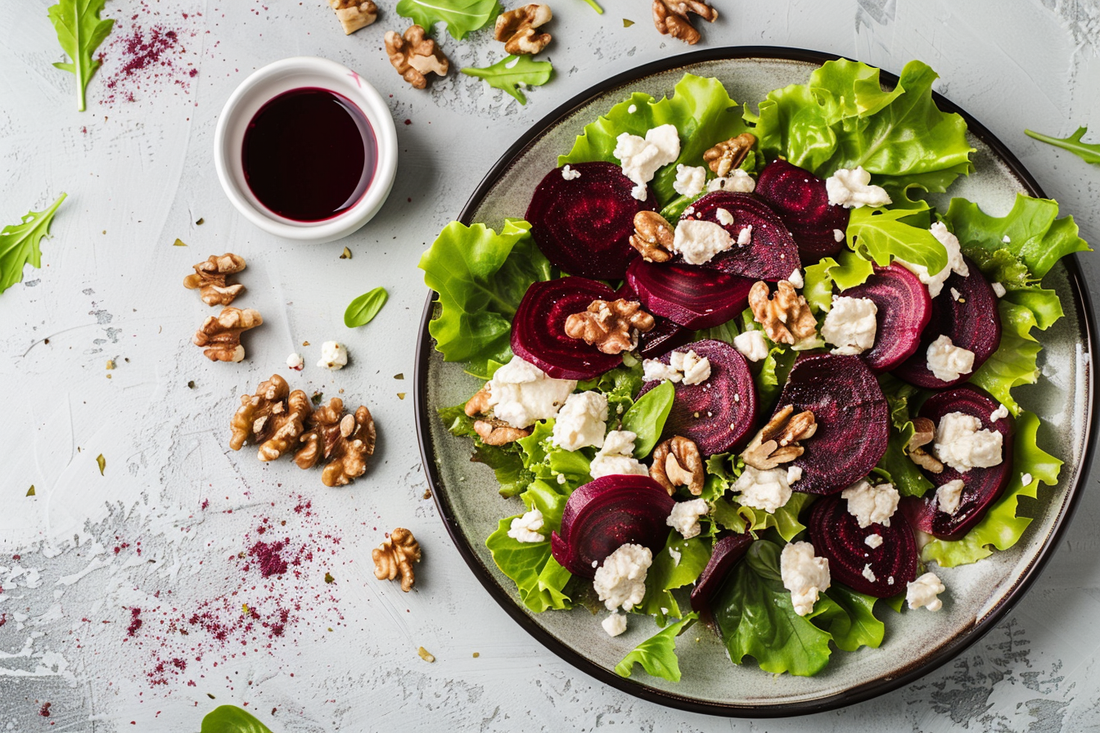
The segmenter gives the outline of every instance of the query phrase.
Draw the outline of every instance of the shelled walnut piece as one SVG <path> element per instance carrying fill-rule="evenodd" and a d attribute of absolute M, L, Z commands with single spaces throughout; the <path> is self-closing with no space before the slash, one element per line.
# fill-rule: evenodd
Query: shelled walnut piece
<path fill-rule="evenodd" d="M 295 462 L 302 469 L 311 468 L 323 459 L 328 462 L 322 472 L 322 483 L 329 487 L 343 486 L 365 473 L 367 462 L 375 450 L 376 434 L 374 422 L 369 410 L 361 405 L 354 414 L 344 414 L 342 399 L 332 398 L 329 403 L 313 412 L 308 429 L 301 437 L 302 448 L 295 454 Z"/>
<path fill-rule="evenodd" d="M 793 405 L 786 405 L 776 413 L 769 421 L 752 439 L 742 454 L 746 464 L 759 470 L 771 470 L 784 463 L 789 463 L 803 454 L 804 449 L 799 442 L 810 439 L 816 432 L 817 426 L 813 413 L 808 410 L 795 414 Z"/>
<path fill-rule="evenodd" d="M 746 132 L 714 145 L 704 153 L 703 158 L 712 172 L 720 178 L 727 177 L 731 171 L 739 167 L 744 161 L 756 141 L 756 137 L 752 134 Z"/>
<path fill-rule="evenodd" d="M 388 31 L 385 36 L 385 48 L 391 63 L 407 82 L 415 88 L 424 89 L 427 85 L 427 74 L 432 73 L 445 77 L 449 70 L 449 61 L 434 41 L 426 36 L 424 28 L 418 25 L 412 25 L 401 35 L 393 31 Z"/>
<path fill-rule="evenodd" d="M 637 332 L 649 332 L 656 324 L 653 316 L 641 308 L 640 302 L 623 299 L 611 301 L 596 299 L 582 312 L 569 315 L 564 326 L 565 334 L 572 338 L 585 341 L 588 345 L 594 345 L 603 353 L 613 355 L 632 350 L 637 344 Z"/>
<path fill-rule="evenodd" d="M 652 7 L 653 18 L 655 27 L 661 34 L 670 35 L 691 45 L 696 44 L 700 39 L 700 34 L 691 23 L 688 18 L 689 13 L 693 13 L 710 23 L 718 18 L 718 12 L 703 0 L 653 0 Z"/>
<path fill-rule="evenodd" d="M 502 421 L 494 418 L 487 418 L 474 421 L 474 429 L 484 444 L 492 446 L 501 446 L 514 442 L 531 434 L 530 429 L 522 429 L 513 427 Z"/>
<path fill-rule="evenodd" d="M 672 496 L 678 486 L 686 486 L 693 495 L 700 495 L 705 483 L 705 473 L 701 455 L 695 443 L 686 437 L 675 436 L 660 443 L 653 451 L 653 462 L 649 475 Z"/>
<path fill-rule="evenodd" d="M 409 592 L 414 585 L 415 577 L 412 563 L 421 561 L 422 555 L 420 545 L 409 530 L 399 527 L 393 530 L 390 535 L 379 547 L 372 550 L 372 558 L 376 566 L 375 577 L 380 580 L 393 580 L 400 575 L 402 591 Z"/>
<path fill-rule="evenodd" d="M 310 400 L 302 390 L 290 391 L 287 382 L 277 374 L 260 384 L 254 395 L 242 395 L 240 406 L 232 418 L 230 446 L 233 450 L 239 450 L 250 438 L 259 443 L 258 456 L 260 461 L 272 461 L 293 450 L 296 446 L 312 413 Z"/>
<path fill-rule="evenodd" d="M 513 55 L 536 54 L 543 50 L 551 41 L 551 35 L 545 32 L 539 33 L 535 30 L 551 20 L 553 16 L 549 5 L 532 3 L 503 13 L 497 17 L 494 30 L 495 40 L 504 42 L 506 52 Z"/>
<path fill-rule="evenodd" d="M 760 280 L 752 286 L 748 295 L 748 303 L 756 321 L 762 325 L 769 338 L 775 343 L 795 344 L 816 334 L 816 321 L 805 298 L 797 292 L 791 283 L 785 280 L 780 280 L 774 295 L 770 295 L 768 284 Z"/>
<path fill-rule="evenodd" d="M 935 474 L 943 473 L 944 464 L 922 448 L 934 440 L 935 426 L 930 418 L 918 417 L 913 419 L 914 433 L 908 442 L 907 449 L 910 459 L 917 465 Z"/>
<path fill-rule="evenodd" d="M 635 232 L 629 239 L 629 244 L 641 254 L 644 260 L 651 262 L 662 263 L 670 260 L 672 256 L 671 252 L 674 240 L 674 230 L 670 223 L 659 213 L 654 211 L 640 211 L 634 215 L 633 221 Z"/>
<path fill-rule="evenodd" d="M 212 361 L 231 362 L 241 362 L 245 356 L 245 351 L 240 341 L 242 333 L 263 324 L 263 320 L 258 311 L 251 309 L 240 309 L 232 307 L 225 307 L 218 316 L 209 316 L 193 337 L 193 344 L 204 348 L 204 355 Z"/>
<path fill-rule="evenodd" d="M 334 11 L 346 34 L 349 35 L 362 28 L 374 23 L 377 18 L 378 8 L 372 0 L 329 0 L 329 4 Z"/>
<path fill-rule="evenodd" d="M 194 273 L 184 278 L 183 285 L 189 289 L 199 289 L 202 301 L 210 306 L 219 305 L 228 306 L 244 289 L 244 285 L 239 283 L 228 283 L 227 278 L 244 270 L 246 266 L 244 258 L 232 253 L 226 253 L 220 256 L 211 255 L 208 259 L 193 266 Z"/>

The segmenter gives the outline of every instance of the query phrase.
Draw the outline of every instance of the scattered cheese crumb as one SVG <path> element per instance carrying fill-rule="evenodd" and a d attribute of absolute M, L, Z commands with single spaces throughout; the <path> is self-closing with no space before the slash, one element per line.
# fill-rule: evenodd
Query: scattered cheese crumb
<path fill-rule="evenodd" d="M 796 269 L 788 276 L 787 280 L 794 288 L 799 289 L 804 288 L 804 279 L 800 269 Z"/>
<path fill-rule="evenodd" d="M 925 606 L 930 611 L 939 611 L 942 607 L 942 602 L 937 596 L 945 591 L 945 586 L 934 573 L 928 572 L 919 577 L 907 586 L 906 598 L 909 609 L 914 610 Z"/>
<path fill-rule="evenodd" d="M 963 480 L 955 479 L 944 484 L 937 488 L 935 496 L 937 505 L 939 510 L 949 515 L 954 516 L 958 510 L 964 485 Z"/>
<path fill-rule="evenodd" d="M 734 222 L 734 217 L 726 208 L 717 208 L 715 212 L 716 217 L 719 223 L 724 226 L 731 226 Z"/>
<path fill-rule="evenodd" d="M 304 367 L 304 359 L 302 355 L 296 352 L 294 352 L 287 357 L 286 362 L 287 367 L 296 371 L 302 371 Z"/>
<path fill-rule="evenodd" d="M 866 537 L 864 541 L 867 546 L 873 549 L 880 547 L 884 543 L 884 538 L 879 534 L 873 534 Z"/>
<path fill-rule="evenodd" d="M 344 345 L 336 341 L 327 341 L 323 343 L 321 351 L 321 358 L 317 366 L 334 371 L 342 369 L 348 362 L 348 353 Z"/>
<path fill-rule="evenodd" d="M 997 409 L 990 414 L 990 420 L 994 422 L 1008 417 L 1009 413 L 1008 409 L 1005 405 L 1001 404 Z"/>
<path fill-rule="evenodd" d="M 753 329 L 744 332 L 734 337 L 733 344 L 736 349 L 747 359 L 753 362 L 758 362 L 767 358 L 769 351 L 763 331 Z"/>
<path fill-rule="evenodd" d="M 845 169 L 839 169 L 826 180 L 826 185 L 829 203 L 847 208 L 859 208 L 863 206 L 880 207 L 891 203 L 891 199 L 887 192 L 882 187 L 870 184 L 871 174 L 860 166 L 853 170 Z"/>
<path fill-rule="evenodd" d="M 992 283 L 992 288 L 998 298 L 1003 298 L 1007 291 L 1005 287 L 1002 283 L 998 282 Z"/>
<path fill-rule="evenodd" d="M 577 179 L 581 177 L 581 173 L 571 168 L 568 164 L 562 167 L 562 179 L 569 181 Z"/>
<path fill-rule="evenodd" d="M 545 541 L 546 537 L 540 532 L 544 526 L 544 517 L 540 510 L 534 509 L 520 516 L 513 518 L 507 536 L 521 543 L 539 543 Z"/>
<path fill-rule="evenodd" d="M 678 164 L 676 169 L 677 173 L 673 186 L 674 191 L 683 196 L 696 196 L 704 190 L 706 179 L 706 169 L 701 166 L 687 166 L 683 164 Z"/>
<path fill-rule="evenodd" d="M 609 636 L 615 637 L 625 632 L 627 628 L 627 615 L 614 612 L 602 621 L 602 626 Z"/>
<path fill-rule="evenodd" d="M 737 245 L 740 247 L 744 247 L 751 243 L 752 239 L 752 232 L 753 228 L 752 225 L 747 225 L 739 231 L 737 239 Z"/>
<path fill-rule="evenodd" d="M 873 584 L 877 579 L 869 563 L 864 566 L 862 573 L 863 577 Z"/>

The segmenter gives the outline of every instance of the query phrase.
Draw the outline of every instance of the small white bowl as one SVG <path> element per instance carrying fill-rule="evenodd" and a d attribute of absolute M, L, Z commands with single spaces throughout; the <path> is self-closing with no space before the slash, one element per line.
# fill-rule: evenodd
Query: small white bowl
<path fill-rule="evenodd" d="M 264 231 L 284 238 L 315 243 L 329 242 L 352 234 L 368 221 L 380 210 L 392 187 L 396 173 L 398 148 L 395 128 L 389 109 L 380 94 L 357 73 L 333 61 L 315 57 L 292 57 L 275 62 L 256 71 L 241 83 L 228 99 L 219 118 L 215 135 L 214 157 L 218 178 L 227 196 L 240 213 Z M 341 94 L 359 107 L 373 129 L 377 145 L 377 158 L 374 176 L 360 200 L 349 209 L 332 218 L 314 222 L 303 222 L 285 218 L 267 209 L 252 193 L 244 175 L 242 155 L 244 135 L 250 122 L 261 107 L 275 97 L 285 92 L 304 87 L 322 88 Z"/>

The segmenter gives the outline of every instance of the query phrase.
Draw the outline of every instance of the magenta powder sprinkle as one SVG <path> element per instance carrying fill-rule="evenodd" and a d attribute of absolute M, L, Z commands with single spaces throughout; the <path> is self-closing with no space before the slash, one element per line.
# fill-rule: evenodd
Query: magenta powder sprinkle
<path fill-rule="evenodd" d="M 197 31 L 185 20 L 177 29 L 161 23 L 140 25 L 137 20 L 139 16 L 135 15 L 128 21 L 122 18 L 117 21 L 115 31 L 109 39 L 109 45 L 98 57 L 104 64 L 106 93 L 104 101 L 109 104 L 120 102 L 133 102 L 141 92 L 160 91 L 169 87 L 188 92 L 192 80 L 199 72 L 185 54 L 184 39 L 196 37 Z"/>
<path fill-rule="evenodd" d="M 286 542 L 281 540 L 269 544 L 259 540 L 249 549 L 249 555 L 255 558 L 259 564 L 262 576 L 266 577 L 285 574 L 288 568 L 288 562 L 279 554 L 286 546 Z"/>
<path fill-rule="evenodd" d="M 130 637 L 134 637 L 143 624 L 143 622 L 140 617 L 141 609 L 137 607 L 133 607 L 131 610 L 131 620 L 127 630 L 127 635 Z"/>

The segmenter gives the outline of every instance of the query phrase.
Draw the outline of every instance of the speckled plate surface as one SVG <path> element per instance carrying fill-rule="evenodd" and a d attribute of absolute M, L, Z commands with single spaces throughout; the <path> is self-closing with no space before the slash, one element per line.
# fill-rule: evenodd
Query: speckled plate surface
<path fill-rule="evenodd" d="M 1066 462 L 1058 486 L 1041 490 L 1039 514 L 1016 547 L 973 565 L 937 571 L 949 590 L 941 613 L 888 613 L 886 637 L 881 648 L 834 654 L 828 667 L 816 677 L 773 676 L 751 664 L 732 665 L 718 636 L 699 624 L 677 641 L 683 680 L 678 685 L 637 672 L 625 680 L 612 671 L 626 653 L 657 630 L 643 618 L 634 617 L 627 633 L 609 638 L 594 617 L 585 609 L 530 614 L 520 602 L 513 583 L 498 570 L 483 542 L 502 518 L 522 511 L 519 499 L 500 499 L 492 470 L 469 461 L 471 442 L 450 436 L 436 416 L 436 409 L 464 402 L 481 384 L 463 372 L 461 365 L 444 363 L 426 329 L 435 307 L 429 294 L 418 343 L 415 394 L 418 432 L 426 473 L 443 519 L 460 552 L 489 594 L 522 626 L 549 649 L 588 674 L 629 693 L 668 706 L 718 715 L 752 717 L 806 714 L 851 704 L 905 685 L 953 658 L 995 625 L 1030 586 L 1051 554 L 1073 511 L 1079 483 L 1086 474 L 1092 444 L 1094 323 L 1075 258 L 1070 256 L 1052 270 L 1043 283 L 1059 292 L 1067 316 L 1043 335 L 1041 384 L 1019 389 L 1019 402 L 1042 417 L 1041 444 Z M 559 108 L 525 134 L 492 168 L 458 218 L 465 223 L 482 222 L 498 229 L 506 217 L 522 216 L 537 184 L 586 125 L 634 90 L 665 97 L 685 72 L 720 78 L 736 101 L 754 104 L 773 89 L 805 81 L 813 69 L 833 56 L 795 49 L 741 47 L 707 50 L 672 58 L 607 80 Z M 950 194 L 970 198 L 991 214 L 1002 215 L 1010 209 L 1017 191 L 1042 196 L 1039 186 L 1007 148 L 980 124 L 940 96 L 936 101 L 943 109 L 963 113 L 969 125 L 976 172 L 954 184 Z M 883 72 L 884 82 L 893 83 L 897 78 Z"/>

